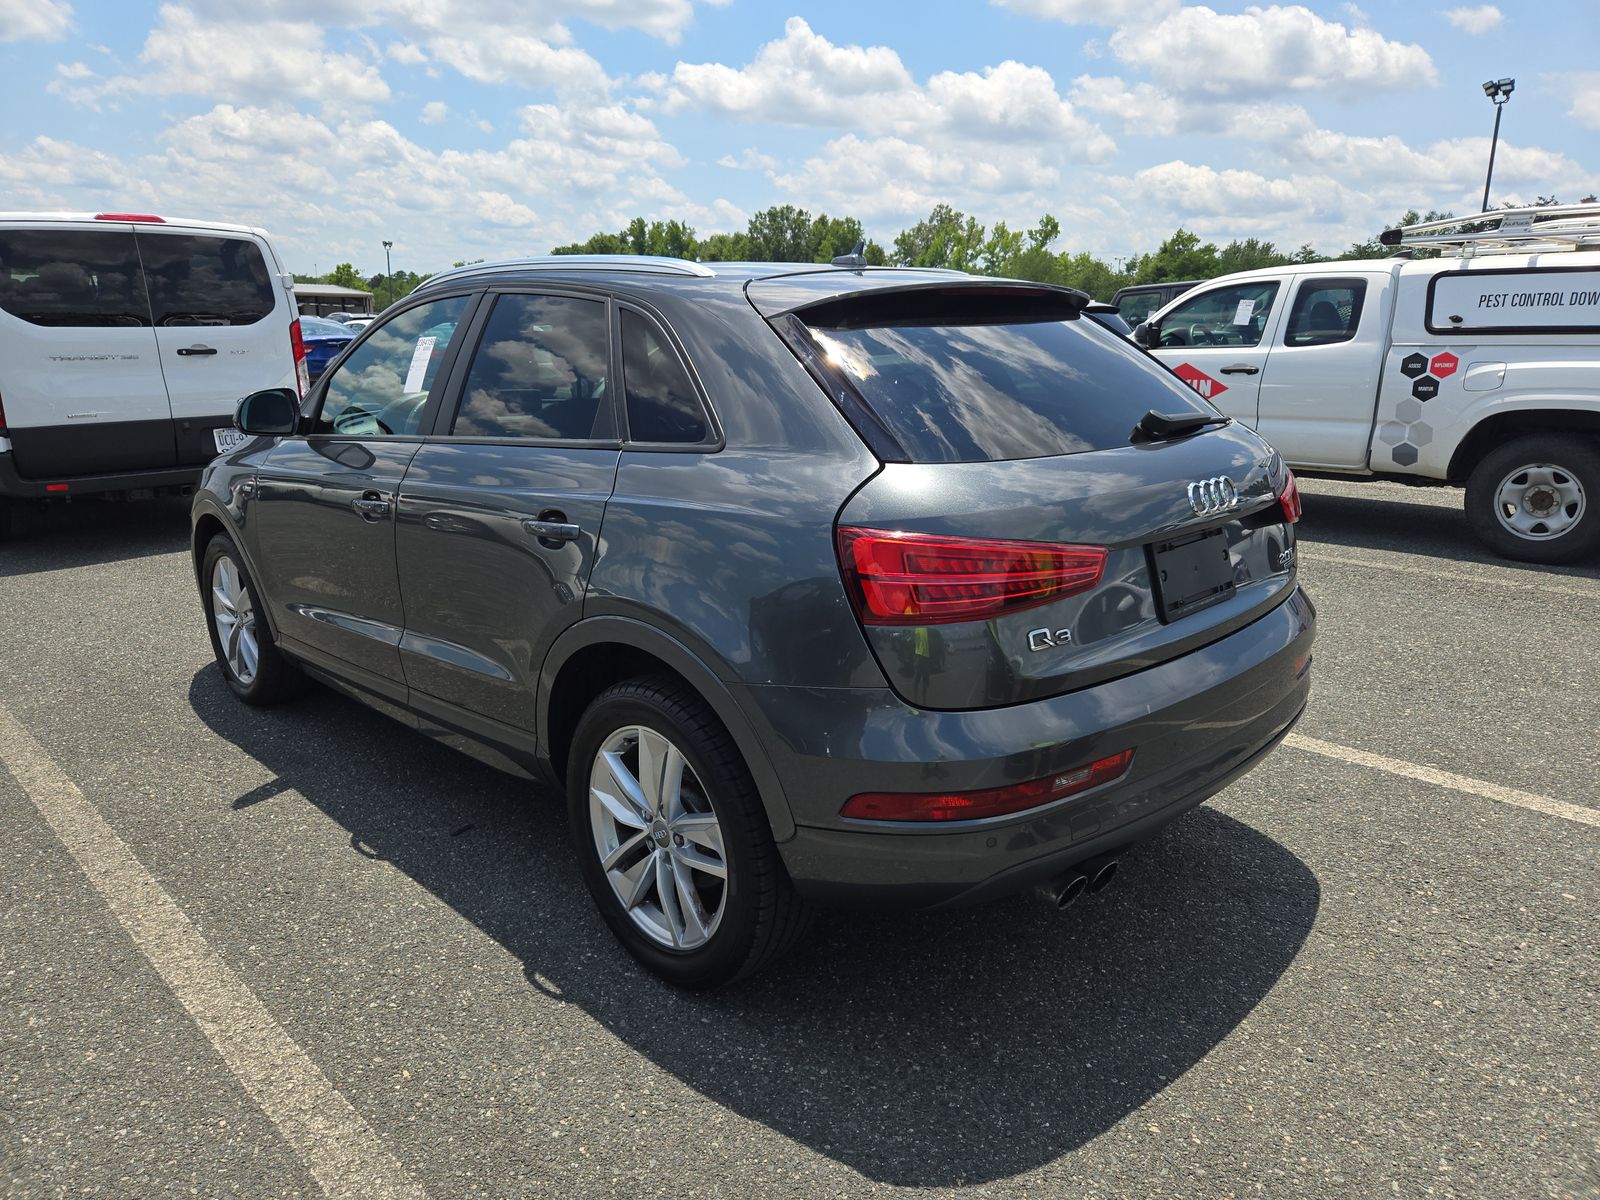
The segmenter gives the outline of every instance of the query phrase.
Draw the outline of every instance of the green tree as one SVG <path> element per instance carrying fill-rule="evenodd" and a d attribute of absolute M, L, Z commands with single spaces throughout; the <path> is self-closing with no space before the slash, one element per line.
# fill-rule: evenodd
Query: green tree
<path fill-rule="evenodd" d="M 781 205 L 759 211 L 750 218 L 746 232 L 748 253 L 753 261 L 814 262 L 812 246 L 812 218 L 808 211 L 789 205 Z"/>
<path fill-rule="evenodd" d="M 700 242 L 700 260 L 709 262 L 722 261 L 746 261 L 752 258 L 749 247 L 749 240 L 746 234 L 741 232 L 711 234 Z"/>
<path fill-rule="evenodd" d="M 365 289 L 366 281 L 353 265 L 348 262 L 341 262 L 325 278 L 325 282 L 331 285 L 353 288 Z"/>
<path fill-rule="evenodd" d="M 1272 243 L 1252 237 L 1242 240 L 1233 240 L 1216 255 L 1217 274 L 1223 274 L 1283 265 L 1291 261 L 1289 257 L 1279 252 Z"/>
<path fill-rule="evenodd" d="M 975 219 L 941 203 L 933 209 L 929 216 L 895 238 L 893 260 L 896 265 L 950 268 L 968 271 L 976 266 L 985 246 L 985 229 Z"/>

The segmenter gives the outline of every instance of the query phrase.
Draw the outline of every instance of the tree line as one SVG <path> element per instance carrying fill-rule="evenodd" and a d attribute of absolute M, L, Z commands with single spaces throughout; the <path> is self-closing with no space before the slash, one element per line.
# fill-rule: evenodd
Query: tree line
<path fill-rule="evenodd" d="M 926 217 L 894 236 L 888 247 L 866 236 L 862 223 L 852 216 L 815 215 L 794 205 L 773 206 L 753 214 L 744 230 L 701 235 L 684 221 L 635 218 L 618 232 L 597 232 L 584 241 L 553 247 L 551 254 L 621 254 L 675 257 L 697 261 L 826 262 L 861 245 L 867 264 L 947 268 L 1069 286 L 1105 301 L 1121 287 L 1165 281 L 1203 280 L 1238 271 L 1315 261 L 1383 258 L 1394 252 L 1374 236 L 1328 256 L 1307 243 L 1290 252 L 1260 238 L 1234 239 L 1219 247 L 1180 227 L 1154 250 L 1110 263 L 1086 251 L 1052 250 L 1062 233 L 1058 219 L 1046 213 L 1030 228 L 1012 230 L 1003 220 L 988 226 L 946 204 L 939 204 Z M 372 290 L 377 308 L 405 295 L 430 276 L 406 271 L 364 277 L 352 263 L 341 263 L 323 276 L 295 275 L 298 282 L 335 284 Z M 1407 210 L 1394 226 L 1452 217 L 1449 212 Z M 1538 197 L 1538 205 L 1558 204 L 1555 197 Z"/>

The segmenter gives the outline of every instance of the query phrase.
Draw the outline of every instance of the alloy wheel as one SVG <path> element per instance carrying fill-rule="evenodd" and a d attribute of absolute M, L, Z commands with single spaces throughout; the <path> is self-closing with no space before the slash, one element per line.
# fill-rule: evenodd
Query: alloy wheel
<path fill-rule="evenodd" d="M 217 558 L 212 571 L 211 588 L 213 622 L 227 668 L 240 685 L 247 687 L 254 681 L 259 664 L 259 649 L 256 630 L 256 615 L 251 598 L 237 565 L 227 555 Z"/>

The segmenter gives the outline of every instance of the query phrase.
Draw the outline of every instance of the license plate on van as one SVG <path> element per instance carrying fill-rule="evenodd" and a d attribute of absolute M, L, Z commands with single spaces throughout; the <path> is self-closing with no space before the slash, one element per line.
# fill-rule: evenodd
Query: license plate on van
<path fill-rule="evenodd" d="M 222 454 L 230 453 L 239 449 L 251 440 L 251 436 L 235 428 L 220 427 L 213 430 L 213 434 L 217 453 Z"/>

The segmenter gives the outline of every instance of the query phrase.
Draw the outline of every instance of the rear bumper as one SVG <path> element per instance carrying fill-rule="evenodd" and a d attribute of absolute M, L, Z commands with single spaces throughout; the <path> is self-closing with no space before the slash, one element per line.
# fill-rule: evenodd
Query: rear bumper
<path fill-rule="evenodd" d="M 27 479 L 18 474 L 11 453 L 0 453 L 0 498 L 19 499 L 59 499 L 78 496 L 147 489 L 181 489 L 194 487 L 204 469 L 203 465 L 120 472 L 111 474 L 57 476 L 46 479 Z M 67 484 L 66 490 L 50 490 L 49 485 Z"/>
<path fill-rule="evenodd" d="M 751 689 L 772 734 L 766 739 L 794 810 L 797 835 L 780 845 L 788 871 L 801 892 L 824 903 L 879 907 L 931 907 L 980 902 L 1052 877 L 1078 861 L 1140 842 L 1247 771 L 1290 730 L 1307 703 L 1315 612 L 1298 587 L 1282 604 L 1248 626 L 1198 651 L 1139 673 L 1044 701 L 990 710 L 954 713 L 911 710 L 884 691 L 800 692 L 775 688 Z M 1137 748 L 1133 766 L 1123 780 L 1029 812 L 980 822 L 931 825 L 854 823 L 837 815 L 846 798 L 860 791 L 979 789 L 1048 776 L 1130 747 Z"/>

